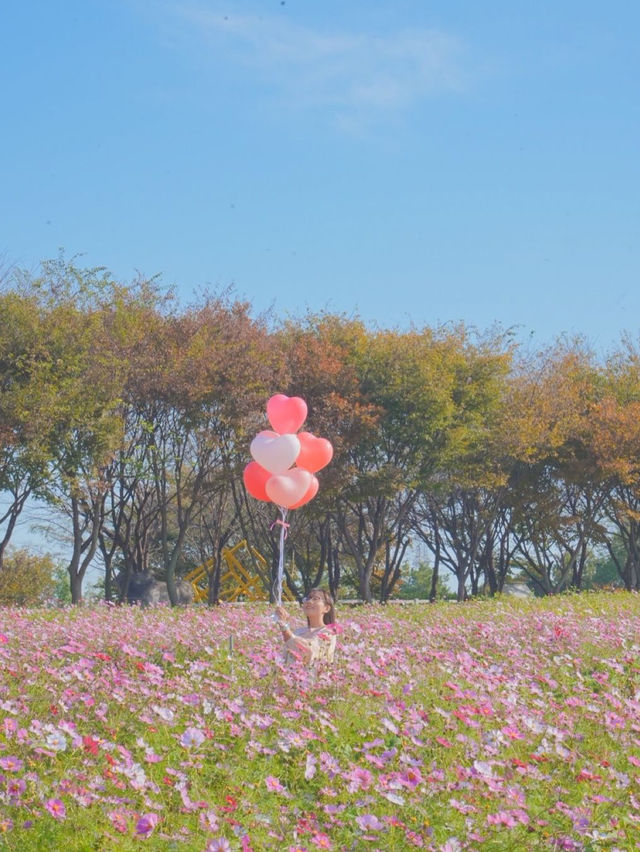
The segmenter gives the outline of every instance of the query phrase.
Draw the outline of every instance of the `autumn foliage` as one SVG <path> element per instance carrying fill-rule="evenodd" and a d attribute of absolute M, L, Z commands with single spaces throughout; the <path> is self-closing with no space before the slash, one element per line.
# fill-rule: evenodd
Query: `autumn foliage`
<path fill-rule="evenodd" d="M 241 482 L 251 437 L 266 426 L 263 406 L 274 392 L 304 397 L 310 410 L 305 429 L 331 439 L 335 452 L 315 501 L 292 513 L 286 582 L 299 595 L 322 581 L 336 593 L 347 587 L 364 600 L 388 599 L 401 582 L 411 549 L 419 542 L 430 556 L 433 595 L 443 576 L 450 577 L 459 599 L 482 592 L 497 593 L 515 576 L 542 594 L 583 587 L 595 554 L 608 554 L 624 587 L 640 591 L 640 351 L 629 339 L 606 359 L 597 359 L 582 340 L 561 340 L 541 352 L 524 353 L 509 335 L 498 331 L 482 334 L 463 326 L 401 330 L 372 328 L 356 318 L 326 313 L 282 321 L 253 315 L 251 305 L 228 294 L 204 294 L 186 307 L 152 282 L 116 283 L 105 270 L 82 270 L 60 260 L 44 265 L 38 276 L 17 275 L 0 294 L 0 577 L 11 568 L 4 555 L 28 500 L 51 508 L 51 528 L 65 531 L 72 598 L 78 603 L 88 567 L 102 565 L 107 599 L 115 596 L 114 573 L 148 571 L 164 579 L 174 600 L 176 579 L 193 566 L 211 560 L 210 603 L 218 599 L 222 548 L 245 538 L 274 566 L 278 555 L 273 506 L 249 498 Z M 255 563 L 268 588 L 270 569 Z"/>

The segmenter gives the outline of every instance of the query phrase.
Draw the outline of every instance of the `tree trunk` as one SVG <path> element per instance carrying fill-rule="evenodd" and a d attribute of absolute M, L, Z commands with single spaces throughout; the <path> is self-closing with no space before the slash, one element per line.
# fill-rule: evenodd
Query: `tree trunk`
<path fill-rule="evenodd" d="M 70 573 L 70 580 L 71 600 L 72 604 L 77 605 L 82 603 L 82 589 L 83 577 L 76 573 Z"/>
<path fill-rule="evenodd" d="M 364 603 L 371 604 L 373 599 L 372 596 L 370 584 L 370 574 L 365 568 L 360 572 L 359 579 L 359 597 Z"/>
<path fill-rule="evenodd" d="M 440 547 L 439 538 L 436 536 L 435 546 L 433 550 L 434 556 L 434 561 L 429 598 L 430 602 L 435 602 L 437 598 L 437 586 L 439 578 L 440 556 Z"/>
<path fill-rule="evenodd" d="M 207 602 L 209 606 L 219 605 L 220 601 L 220 585 L 222 569 L 222 550 L 218 548 L 218 552 L 215 558 L 213 569 L 208 575 L 208 595 Z"/>
<path fill-rule="evenodd" d="M 457 579 L 458 583 L 457 588 L 457 601 L 462 602 L 466 599 L 467 595 L 466 591 L 465 578 L 464 574 L 458 570 L 457 575 Z"/>

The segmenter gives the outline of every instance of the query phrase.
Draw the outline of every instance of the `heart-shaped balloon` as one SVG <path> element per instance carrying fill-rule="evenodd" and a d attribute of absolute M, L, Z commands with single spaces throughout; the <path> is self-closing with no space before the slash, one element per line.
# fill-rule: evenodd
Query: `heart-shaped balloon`
<path fill-rule="evenodd" d="M 243 479 L 246 490 L 250 495 L 256 499 L 268 502 L 270 499 L 267 494 L 265 489 L 266 483 L 272 474 L 255 461 L 253 461 L 246 465 L 243 474 Z"/>
<path fill-rule="evenodd" d="M 256 462 L 272 474 L 280 474 L 287 470 L 294 464 L 300 451 L 300 442 L 295 434 L 285 434 L 279 435 L 268 430 L 259 432 L 250 444 L 250 452 Z"/>
<path fill-rule="evenodd" d="M 267 415 L 273 429 L 281 435 L 291 433 L 295 433 L 303 424 L 307 416 L 307 404 L 301 397 L 289 397 L 283 394 L 276 394 L 269 399 L 267 403 Z"/>
<path fill-rule="evenodd" d="M 333 448 L 330 442 L 326 439 L 314 436 L 311 432 L 300 432 L 298 435 L 301 447 L 299 455 L 296 461 L 297 466 L 314 473 L 320 470 L 330 462 L 333 456 Z"/>
<path fill-rule="evenodd" d="M 312 475 L 312 480 L 310 485 L 307 491 L 300 501 L 297 502 L 289 507 L 291 509 L 299 508 L 312 500 L 316 495 L 319 489 L 319 482 L 317 478 Z"/>
<path fill-rule="evenodd" d="M 277 505 L 286 508 L 291 508 L 304 498 L 312 483 L 312 474 L 305 470 L 295 468 L 278 475 L 271 476 L 266 485 L 266 492 L 270 499 Z"/>

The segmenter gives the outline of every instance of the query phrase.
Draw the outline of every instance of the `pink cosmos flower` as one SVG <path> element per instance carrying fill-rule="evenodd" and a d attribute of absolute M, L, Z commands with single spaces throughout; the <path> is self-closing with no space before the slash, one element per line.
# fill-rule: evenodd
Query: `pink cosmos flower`
<path fill-rule="evenodd" d="M 207 845 L 205 848 L 205 852 L 231 852 L 231 847 L 227 839 L 223 837 L 217 837 L 219 838 L 214 838 L 208 841 Z"/>
<path fill-rule="evenodd" d="M 63 802 L 59 799 L 50 799 L 46 802 L 45 807 L 54 818 L 61 821 L 65 819 L 66 815 L 66 808 Z"/>
<path fill-rule="evenodd" d="M 8 795 L 12 798 L 18 798 L 25 792 L 26 788 L 26 781 L 22 778 L 13 778 L 8 780 L 7 785 L 7 791 Z"/>
<path fill-rule="evenodd" d="M 359 827 L 364 831 L 379 831 L 384 828 L 384 824 L 373 814 L 366 814 L 356 818 L 356 821 Z"/>
<path fill-rule="evenodd" d="M 114 829 L 120 833 L 127 833 L 128 829 L 128 825 L 126 816 L 123 813 L 114 811 L 108 814 L 109 818 Z"/>
<path fill-rule="evenodd" d="M 139 817 L 137 821 L 135 830 L 136 836 L 145 838 L 150 836 L 159 821 L 159 816 L 154 813 L 148 813 Z"/>
<path fill-rule="evenodd" d="M 265 780 L 267 788 L 271 792 L 285 792 L 286 788 L 282 784 L 279 779 L 274 776 L 268 776 Z"/>
<path fill-rule="evenodd" d="M 506 735 L 509 739 L 518 740 L 523 738 L 522 734 L 516 726 L 512 725 L 508 725 L 502 728 L 502 733 Z"/>
<path fill-rule="evenodd" d="M 18 727 L 16 720 L 10 717 L 6 717 L 3 722 L 3 726 L 6 734 L 9 735 L 15 733 Z"/>
<path fill-rule="evenodd" d="M 368 770 L 360 767 L 356 767 L 344 776 L 349 780 L 348 790 L 351 792 L 355 792 L 361 789 L 365 790 L 369 788 L 373 780 L 373 774 Z"/>
<path fill-rule="evenodd" d="M 398 781 L 404 786 L 410 789 L 414 789 L 424 781 L 419 769 L 414 767 L 410 767 L 398 777 Z"/>
<path fill-rule="evenodd" d="M 529 824 L 529 817 L 525 810 L 519 809 L 508 811 L 500 811 L 495 814 L 487 814 L 487 823 L 495 825 L 504 825 L 509 828 L 513 828 L 519 824 Z"/>
<path fill-rule="evenodd" d="M 202 829 L 209 832 L 216 832 L 219 828 L 219 821 L 216 813 L 212 810 L 207 810 L 199 814 L 199 824 Z"/>
<path fill-rule="evenodd" d="M 193 727 L 189 727 L 182 734 L 179 741 L 182 746 L 186 748 L 198 747 L 206 738 L 204 733 L 199 729 Z"/>
<path fill-rule="evenodd" d="M 15 756 L 10 755 L 0 758 L 0 768 L 6 771 L 13 772 L 17 772 L 21 770 L 24 766 L 24 762 L 19 758 Z"/>
<path fill-rule="evenodd" d="M 306 758 L 305 767 L 305 771 L 304 776 L 306 780 L 311 780 L 315 776 L 316 772 L 316 761 L 315 757 L 311 754 L 307 754 Z"/>

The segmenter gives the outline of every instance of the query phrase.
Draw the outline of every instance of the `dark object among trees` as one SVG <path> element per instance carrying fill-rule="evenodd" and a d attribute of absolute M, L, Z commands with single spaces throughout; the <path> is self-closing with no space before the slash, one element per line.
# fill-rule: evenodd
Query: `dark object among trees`
<path fill-rule="evenodd" d="M 128 585 L 123 574 L 117 575 L 116 580 L 121 596 L 128 604 L 139 604 L 143 607 L 171 603 L 166 582 L 157 581 L 149 572 L 135 572 L 130 576 Z M 177 604 L 184 605 L 192 603 L 194 599 L 193 589 L 189 583 L 183 580 L 176 581 Z"/>

